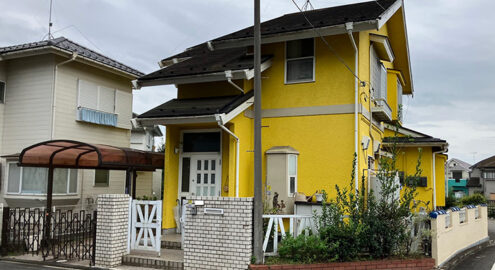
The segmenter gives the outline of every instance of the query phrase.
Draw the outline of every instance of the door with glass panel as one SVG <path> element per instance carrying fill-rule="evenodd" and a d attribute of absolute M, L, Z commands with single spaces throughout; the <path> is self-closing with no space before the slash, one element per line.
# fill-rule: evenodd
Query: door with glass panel
<path fill-rule="evenodd" d="M 216 155 L 199 155 L 197 156 L 192 156 L 191 159 L 191 189 L 192 195 L 201 196 L 220 196 L 220 168 L 219 164 L 220 158 Z"/>

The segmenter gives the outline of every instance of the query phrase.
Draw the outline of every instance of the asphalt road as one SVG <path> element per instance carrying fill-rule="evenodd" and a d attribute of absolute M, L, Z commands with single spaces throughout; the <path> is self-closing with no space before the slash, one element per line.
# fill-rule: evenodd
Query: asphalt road
<path fill-rule="evenodd" d="M 480 251 L 470 256 L 464 260 L 458 265 L 453 270 L 469 270 L 473 269 L 478 270 L 495 270 L 495 246 L 491 246 Z M 491 219 L 490 218 L 488 226 L 489 234 L 491 240 L 495 240 L 495 220 Z"/>
<path fill-rule="evenodd" d="M 4 261 L 0 261 L 0 270 L 34 270 L 41 269 L 46 270 L 67 269 L 69 268 L 64 268 L 45 266 L 33 264 L 28 264 L 13 262 Z"/>

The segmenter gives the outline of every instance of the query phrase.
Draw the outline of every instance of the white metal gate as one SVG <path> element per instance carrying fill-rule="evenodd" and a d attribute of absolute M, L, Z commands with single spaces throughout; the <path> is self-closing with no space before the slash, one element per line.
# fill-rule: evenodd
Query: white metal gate
<path fill-rule="evenodd" d="M 147 201 L 133 200 L 132 205 L 131 239 L 130 248 L 131 250 L 156 251 L 160 257 L 161 239 L 161 227 L 162 205 L 162 201 Z"/>

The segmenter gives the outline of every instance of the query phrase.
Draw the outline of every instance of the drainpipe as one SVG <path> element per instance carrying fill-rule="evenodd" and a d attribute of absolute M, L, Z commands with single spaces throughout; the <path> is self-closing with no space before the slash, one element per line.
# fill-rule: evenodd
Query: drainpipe
<path fill-rule="evenodd" d="M 226 70 L 225 73 L 226 78 L 228 83 L 235 87 L 238 90 L 242 93 L 244 93 L 244 89 L 243 89 L 233 82 L 232 79 L 233 78 L 232 71 L 230 70 Z"/>
<path fill-rule="evenodd" d="M 435 211 L 437 206 L 436 199 L 436 175 L 435 171 L 436 163 L 436 154 L 440 154 L 445 152 L 445 150 L 443 147 L 442 150 L 433 152 L 432 155 L 432 163 L 433 169 L 432 167 L 433 183 L 433 210 Z"/>
<path fill-rule="evenodd" d="M 232 136 L 236 141 L 236 153 L 235 178 L 236 185 L 235 196 L 239 198 L 239 157 L 240 143 L 240 139 L 234 133 L 224 126 L 223 116 L 225 115 L 221 114 L 217 114 L 216 113 L 215 118 L 219 127 Z"/>
<path fill-rule="evenodd" d="M 56 100 L 56 94 L 55 96 L 58 67 L 73 61 L 77 58 L 78 54 L 77 52 L 73 52 L 72 57 L 68 60 L 62 62 L 55 65 L 54 70 L 53 80 L 52 95 L 52 109 L 51 128 L 51 132 L 50 139 L 52 140 L 54 139 L 55 123 Z"/>
<path fill-rule="evenodd" d="M 355 68 L 354 72 L 356 73 L 354 91 L 355 98 L 354 119 L 354 145 L 356 157 L 355 170 L 355 182 L 356 192 L 360 191 L 359 190 L 359 170 L 358 166 L 359 162 L 359 152 L 358 145 L 359 147 L 358 138 L 358 108 L 359 110 L 358 103 L 359 99 L 358 98 L 358 86 L 359 82 L 357 77 L 358 69 L 358 48 L 355 41 L 352 33 L 353 27 L 353 22 L 348 22 L 350 23 L 346 23 L 346 29 L 355 52 Z"/>

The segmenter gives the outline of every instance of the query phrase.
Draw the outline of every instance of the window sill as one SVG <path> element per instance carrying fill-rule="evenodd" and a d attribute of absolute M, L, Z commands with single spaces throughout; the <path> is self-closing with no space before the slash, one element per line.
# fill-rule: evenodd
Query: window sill
<path fill-rule="evenodd" d="M 284 84 L 287 85 L 299 84 L 308 83 L 315 83 L 315 80 L 313 79 L 311 80 L 307 80 L 293 81 L 289 81 L 291 82 L 285 81 Z"/>
<path fill-rule="evenodd" d="M 97 188 L 108 188 L 109 186 L 110 185 L 103 186 L 105 185 L 95 185 L 92 187 Z"/>

